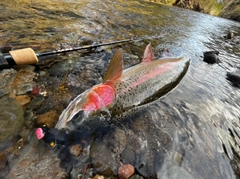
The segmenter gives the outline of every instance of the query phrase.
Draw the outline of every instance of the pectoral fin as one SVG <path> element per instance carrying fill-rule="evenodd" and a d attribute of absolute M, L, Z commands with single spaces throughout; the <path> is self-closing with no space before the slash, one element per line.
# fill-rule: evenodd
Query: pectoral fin
<path fill-rule="evenodd" d="M 122 49 L 119 49 L 115 54 L 112 59 L 109 65 L 104 78 L 103 81 L 103 83 L 107 81 L 112 81 L 116 80 L 121 77 L 123 70 L 123 54 Z"/>

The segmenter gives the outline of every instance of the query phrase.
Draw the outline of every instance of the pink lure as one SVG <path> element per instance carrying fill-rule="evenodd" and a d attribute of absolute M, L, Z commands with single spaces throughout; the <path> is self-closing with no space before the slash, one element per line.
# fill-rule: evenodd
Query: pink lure
<path fill-rule="evenodd" d="M 43 128 L 37 128 L 35 132 L 36 135 L 39 141 L 41 139 L 44 137 L 44 133 L 42 129 Z"/>

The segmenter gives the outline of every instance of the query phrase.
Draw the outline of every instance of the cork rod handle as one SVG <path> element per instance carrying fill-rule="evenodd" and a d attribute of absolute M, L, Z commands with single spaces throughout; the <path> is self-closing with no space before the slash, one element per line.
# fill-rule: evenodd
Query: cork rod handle
<path fill-rule="evenodd" d="M 23 65 L 36 64 L 38 63 L 38 59 L 35 53 L 32 48 L 26 48 L 24 49 L 14 50 L 9 52 L 12 57 L 17 65 Z"/>

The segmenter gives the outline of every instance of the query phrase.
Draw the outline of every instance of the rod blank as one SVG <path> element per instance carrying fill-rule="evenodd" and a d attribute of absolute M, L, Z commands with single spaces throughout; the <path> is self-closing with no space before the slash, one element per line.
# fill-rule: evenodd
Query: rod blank
<path fill-rule="evenodd" d="M 0 69 L 9 68 L 15 65 L 22 65 L 37 64 L 39 60 L 38 61 L 38 57 L 53 55 L 61 53 L 69 52 L 73 51 L 91 49 L 96 48 L 102 46 L 112 45 L 122 43 L 128 43 L 134 40 L 132 39 L 124 39 L 126 40 L 122 40 L 116 41 L 103 43 L 90 45 L 83 46 L 77 47 L 69 48 L 53 51 L 47 52 L 35 53 L 33 49 L 29 48 L 20 49 L 16 50 L 10 51 L 8 55 L 3 55 L 0 51 Z"/>

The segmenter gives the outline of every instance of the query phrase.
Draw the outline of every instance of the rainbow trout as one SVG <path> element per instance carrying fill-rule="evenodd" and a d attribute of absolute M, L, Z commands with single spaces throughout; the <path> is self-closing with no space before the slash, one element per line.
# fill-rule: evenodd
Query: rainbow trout
<path fill-rule="evenodd" d="M 165 94 L 177 85 L 187 71 L 189 64 L 189 59 L 183 58 L 165 58 L 153 60 L 154 57 L 150 43 L 144 51 L 142 62 L 130 68 L 123 70 L 123 58 L 122 51 L 120 48 L 113 57 L 106 72 L 105 76 L 101 84 L 96 85 L 77 96 L 60 115 L 59 120 L 55 127 L 58 129 L 67 129 L 72 130 L 76 126 L 80 126 L 85 121 L 95 115 L 99 115 L 99 112 L 106 112 L 111 115 L 111 117 L 120 115 L 126 111 L 128 111 L 138 106 L 148 103 Z M 38 140 L 45 135 L 43 134 L 38 136 Z"/>

